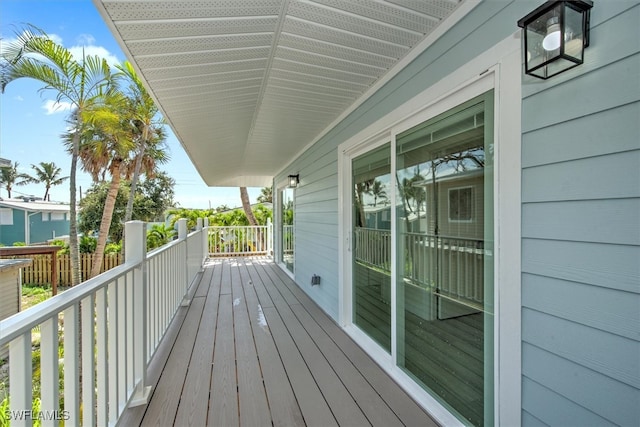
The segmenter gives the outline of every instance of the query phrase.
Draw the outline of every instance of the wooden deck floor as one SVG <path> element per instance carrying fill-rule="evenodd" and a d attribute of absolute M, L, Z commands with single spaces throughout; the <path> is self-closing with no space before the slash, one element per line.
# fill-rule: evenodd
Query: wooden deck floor
<path fill-rule="evenodd" d="M 148 380 L 155 385 L 149 405 L 128 409 L 120 425 L 233 426 L 414 426 L 435 426 L 435 422 L 313 302 L 271 260 L 255 258 L 211 260 L 198 284 L 190 306 L 181 309 L 150 366 Z"/>

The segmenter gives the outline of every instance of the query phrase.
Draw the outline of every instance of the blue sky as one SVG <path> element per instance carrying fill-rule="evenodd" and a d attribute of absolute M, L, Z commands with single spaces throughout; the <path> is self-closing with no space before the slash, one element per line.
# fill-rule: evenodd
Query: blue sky
<path fill-rule="evenodd" d="M 54 106 L 55 92 L 38 92 L 42 85 L 32 80 L 21 79 L 8 85 L 4 94 L 0 95 L 0 157 L 19 162 L 19 172 L 32 173 L 31 165 L 43 162 L 53 162 L 63 170 L 63 175 L 68 177 L 70 168 L 70 157 L 64 150 L 60 136 L 65 131 L 68 112 L 64 106 Z M 73 52 L 84 48 L 86 53 L 99 55 L 106 58 L 111 62 L 123 62 L 126 58 L 99 15 L 91 0 L 0 0 L 0 35 L 2 42 L 15 37 L 16 32 L 27 23 L 37 26 Z M 171 161 L 160 167 L 176 180 L 175 198 L 181 207 L 206 208 L 224 205 L 235 207 L 241 205 L 238 188 L 209 187 L 205 185 L 172 132 L 167 127 L 169 135 L 167 140 Z M 28 195 L 43 196 L 44 188 L 39 184 L 13 188 L 12 196 Z M 51 190 L 51 200 L 69 202 L 69 187 L 67 182 Z M 91 178 L 78 169 L 78 185 L 84 193 L 91 185 Z M 260 192 L 260 188 L 250 188 L 249 193 L 253 203 Z M 8 197 L 3 187 L 0 191 L 0 197 Z"/>

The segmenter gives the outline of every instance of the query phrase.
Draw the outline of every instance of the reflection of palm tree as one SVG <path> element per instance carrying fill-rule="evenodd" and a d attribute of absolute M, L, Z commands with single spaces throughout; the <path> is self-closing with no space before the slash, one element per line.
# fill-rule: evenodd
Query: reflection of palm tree
<path fill-rule="evenodd" d="M 372 185 L 369 191 L 370 193 L 374 198 L 374 207 L 378 205 L 377 204 L 378 199 L 387 200 L 387 194 L 382 183 L 378 180 L 375 180 Z"/>

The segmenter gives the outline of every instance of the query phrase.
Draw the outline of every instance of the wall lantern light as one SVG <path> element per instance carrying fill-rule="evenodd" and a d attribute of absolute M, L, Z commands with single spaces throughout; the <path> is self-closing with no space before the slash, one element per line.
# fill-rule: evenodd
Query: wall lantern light
<path fill-rule="evenodd" d="M 523 28 L 525 51 L 525 73 L 543 79 L 547 79 L 582 64 L 584 59 L 584 48 L 589 45 L 589 26 L 590 10 L 594 3 L 589 0 L 550 0 L 545 3 L 518 21 L 518 26 Z"/>
<path fill-rule="evenodd" d="M 299 174 L 295 174 L 297 175 L 289 175 L 288 177 L 289 183 L 288 187 L 291 188 L 295 188 L 298 186 L 299 180 Z"/>

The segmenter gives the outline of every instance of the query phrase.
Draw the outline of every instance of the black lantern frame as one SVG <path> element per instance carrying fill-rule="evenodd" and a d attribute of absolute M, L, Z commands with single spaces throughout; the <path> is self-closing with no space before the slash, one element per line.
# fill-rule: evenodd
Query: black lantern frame
<path fill-rule="evenodd" d="M 288 186 L 290 188 L 295 188 L 298 186 L 299 180 L 299 174 L 295 174 L 297 175 L 289 175 L 288 178 L 289 183 Z"/>
<path fill-rule="evenodd" d="M 524 33 L 525 63 L 525 73 L 545 80 L 551 77 L 578 66 L 584 62 L 584 50 L 589 44 L 589 32 L 590 10 L 593 6 L 593 2 L 589 0 L 550 0 L 545 3 L 518 21 L 518 26 L 522 28 Z"/>

